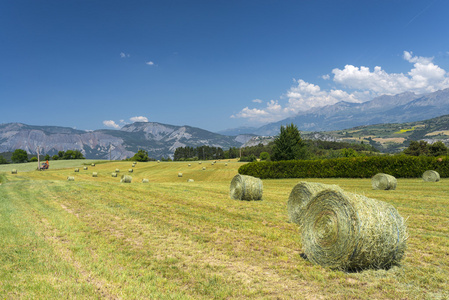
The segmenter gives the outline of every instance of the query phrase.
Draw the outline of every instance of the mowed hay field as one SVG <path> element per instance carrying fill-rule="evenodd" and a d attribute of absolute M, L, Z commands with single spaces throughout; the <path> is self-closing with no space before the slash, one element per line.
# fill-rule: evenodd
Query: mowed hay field
<path fill-rule="evenodd" d="M 132 162 L 98 162 L 92 167 L 90 161 L 50 162 L 50 170 L 35 171 L 37 164 L 0 165 L 0 299 L 59 299 L 63 298 L 150 299 L 240 299 L 251 298 L 274 299 L 449 299 L 449 179 L 444 178 L 439 182 L 425 182 L 421 179 L 398 179 L 396 190 L 372 190 L 371 179 L 303 179 L 263 180 L 263 201 L 240 201 L 229 198 L 230 183 L 241 163 L 225 161 L 209 162 L 139 162 L 132 168 Z M 401 265 L 387 270 L 367 270 L 356 273 L 346 273 L 317 266 L 302 258 L 301 236 L 297 224 L 288 223 L 287 203 L 290 192 L 300 180 L 338 185 L 346 191 L 391 203 L 407 221 L 409 239 L 405 257 Z M 132 175 L 132 183 L 119 183 L 122 174 Z M 117 177 L 110 176 L 116 169 L 120 169 Z M 73 176 L 75 181 L 67 181 L 67 176 Z M 10 174 L 14 167 L 19 174 Z M 84 162 L 89 170 L 83 170 Z M 149 183 L 141 183 L 145 177 Z"/>

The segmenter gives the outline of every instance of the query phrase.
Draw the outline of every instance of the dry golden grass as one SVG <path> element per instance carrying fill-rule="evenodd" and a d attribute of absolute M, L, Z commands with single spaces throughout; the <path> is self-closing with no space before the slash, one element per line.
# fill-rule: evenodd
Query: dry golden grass
<path fill-rule="evenodd" d="M 241 163 L 219 161 L 203 171 L 200 164 L 183 162 L 139 163 L 135 166 L 132 183 L 124 185 L 110 175 L 116 168 L 128 170 L 130 162 L 98 163 L 87 171 L 74 172 L 73 167 L 57 170 L 20 172 L 16 175 L 0 173 L 0 220 L 2 236 L 0 243 L 0 297 L 10 299 L 36 298 L 41 299 L 82 298 L 131 299 L 255 299 L 446 299 L 449 295 L 448 273 L 449 233 L 449 180 L 445 178 L 436 183 L 425 182 L 421 179 L 399 179 L 396 191 L 371 190 L 371 179 L 314 179 L 309 181 L 338 185 L 346 191 L 360 194 L 392 204 L 407 221 L 409 238 L 407 250 L 402 265 L 388 270 L 369 270 L 358 273 L 345 273 L 314 265 L 301 257 L 302 248 L 298 225 L 288 222 L 287 203 L 289 195 L 295 184 L 306 179 L 264 180 L 264 201 L 238 201 L 230 199 L 229 184 Z M 74 182 L 65 181 L 68 175 L 76 177 Z M 91 176 L 93 167 L 98 174 L 96 178 Z M 148 178 L 150 183 L 142 184 L 142 178 Z M 179 172 L 184 173 L 182 178 L 176 177 Z M 187 182 L 186 178 L 193 178 L 195 182 Z"/>

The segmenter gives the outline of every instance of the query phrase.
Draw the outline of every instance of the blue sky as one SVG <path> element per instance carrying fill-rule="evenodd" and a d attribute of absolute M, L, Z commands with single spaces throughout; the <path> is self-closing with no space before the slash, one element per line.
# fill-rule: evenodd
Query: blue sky
<path fill-rule="evenodd" d="M 177 125 L 188 125 L 214 131 L 243 126 L 258 126 L 293 115 L 299 111 L 343 101 L 362 102 L 379 95 L 406 92 L 425 93 L 449 87 L 449 0 L 330 1 L 231 0 L 221 1 L 124 1 L 66 0 L 62 1 L 4 0 L 0 2 L 0 123 L 20 122 L 32 125 L 55 125 L 87 130 L 118 128 L 134 121 L 146 121 Z"/>

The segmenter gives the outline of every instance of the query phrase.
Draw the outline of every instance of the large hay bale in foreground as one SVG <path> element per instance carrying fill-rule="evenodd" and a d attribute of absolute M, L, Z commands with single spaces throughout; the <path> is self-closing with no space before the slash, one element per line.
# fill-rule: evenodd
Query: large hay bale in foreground
<path fill-rule="evenodd" d="M 230 186 L 230 195 L 232 199 L 243 200 L 262 200 L 263 190 L 263 186 L 262 182 L 259 178 L 251 177 L 253 176 L 241 175 L 240 174 L 233 177 Z"/>
<path fill-rule="evenodd" d="M 395 177 L 391 175 L 382 173 L 377 173 L 372 179 L 372 188 L 375 190 L 395 190 L 397 186 L 397 181 Z"/>
<path fill-rule="evenodd" d="M 131 183 L 132 181 L 132 177 L 128 175 L 122 175 L 121 178 L 120 182 L 123 183 Z"/>
<path fill-rule="evenodd" d="M 76 179 L 72 176 L 68 176 L 67 179 L 67 181 L 73 181 Z"/>
<path fill-rule="evenodd" d="M 326 189 L 331 189 L 340 190 L 340 187 L 336 185 L 330 185 L 318 183 L 310 182 L 300 182 L 294 186 L 290 194 L 287 204 L 288 215 L 289 217 L 289 221 L 300 225 L 307 205 L 318 193 Z"/>
<path fill-rule="evenodd" d="M 12 169 L 11 174 L 17 174 L 17 169 Z"/>
<path fill-rule="evenodd" d="M 429 182 L 436 182 L 440 181 L 440 176 L 438 172 L 433 170 L 428 170 L 424 172 L 422 176 L 423 180 Z"/>
<path fill-rule="evenodd" d="M 311 262 L 334 269 L 347 270 L 359 270 L 369 268 L 388 268 L 399 263 L 405 253 L 407 236 L 405 222 L 396 209 L 390 204 L 360 195 L 348 193 L 338 190 L 327 189 L 318 193 L 307 205 L 302 224 L 302 242 L 304 253 Z"/>

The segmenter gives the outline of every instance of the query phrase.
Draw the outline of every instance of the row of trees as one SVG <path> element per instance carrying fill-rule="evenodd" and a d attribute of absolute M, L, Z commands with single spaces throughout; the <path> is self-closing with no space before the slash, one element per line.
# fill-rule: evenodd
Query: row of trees
<path fill-rule="evenodd" d="M 81 159 L 85 159 L 84 155 L 78 150 L 68 150 L 66 151 L 59 151 L 57 155 L 53 155 L 52 157 L 48 154 L 43 157 L 44 160 L 62 160 Z M 11 161 L 14 163 L 20 163 L 38 161 L 38 157 L 33 157 L 29 158 L 29 154 L 25 150 L 21 149 L 16 149 L 11 156 Z M 0 164 L 7 164 L 8 162 L 4 157 L 0 156 Z M 42 155 L 40 158 L 42 159 Z"/>
<path fill-rule="evenodd" d="M 187 146 L 185 147 L 179 147 L 175 150 L 174 157 L 174 161 L 193 160 L 202 160 L 223 159 L 228 158 L 222 148 L 218 147 L 204 146 L 200 146 L 195 148 Z"/>

